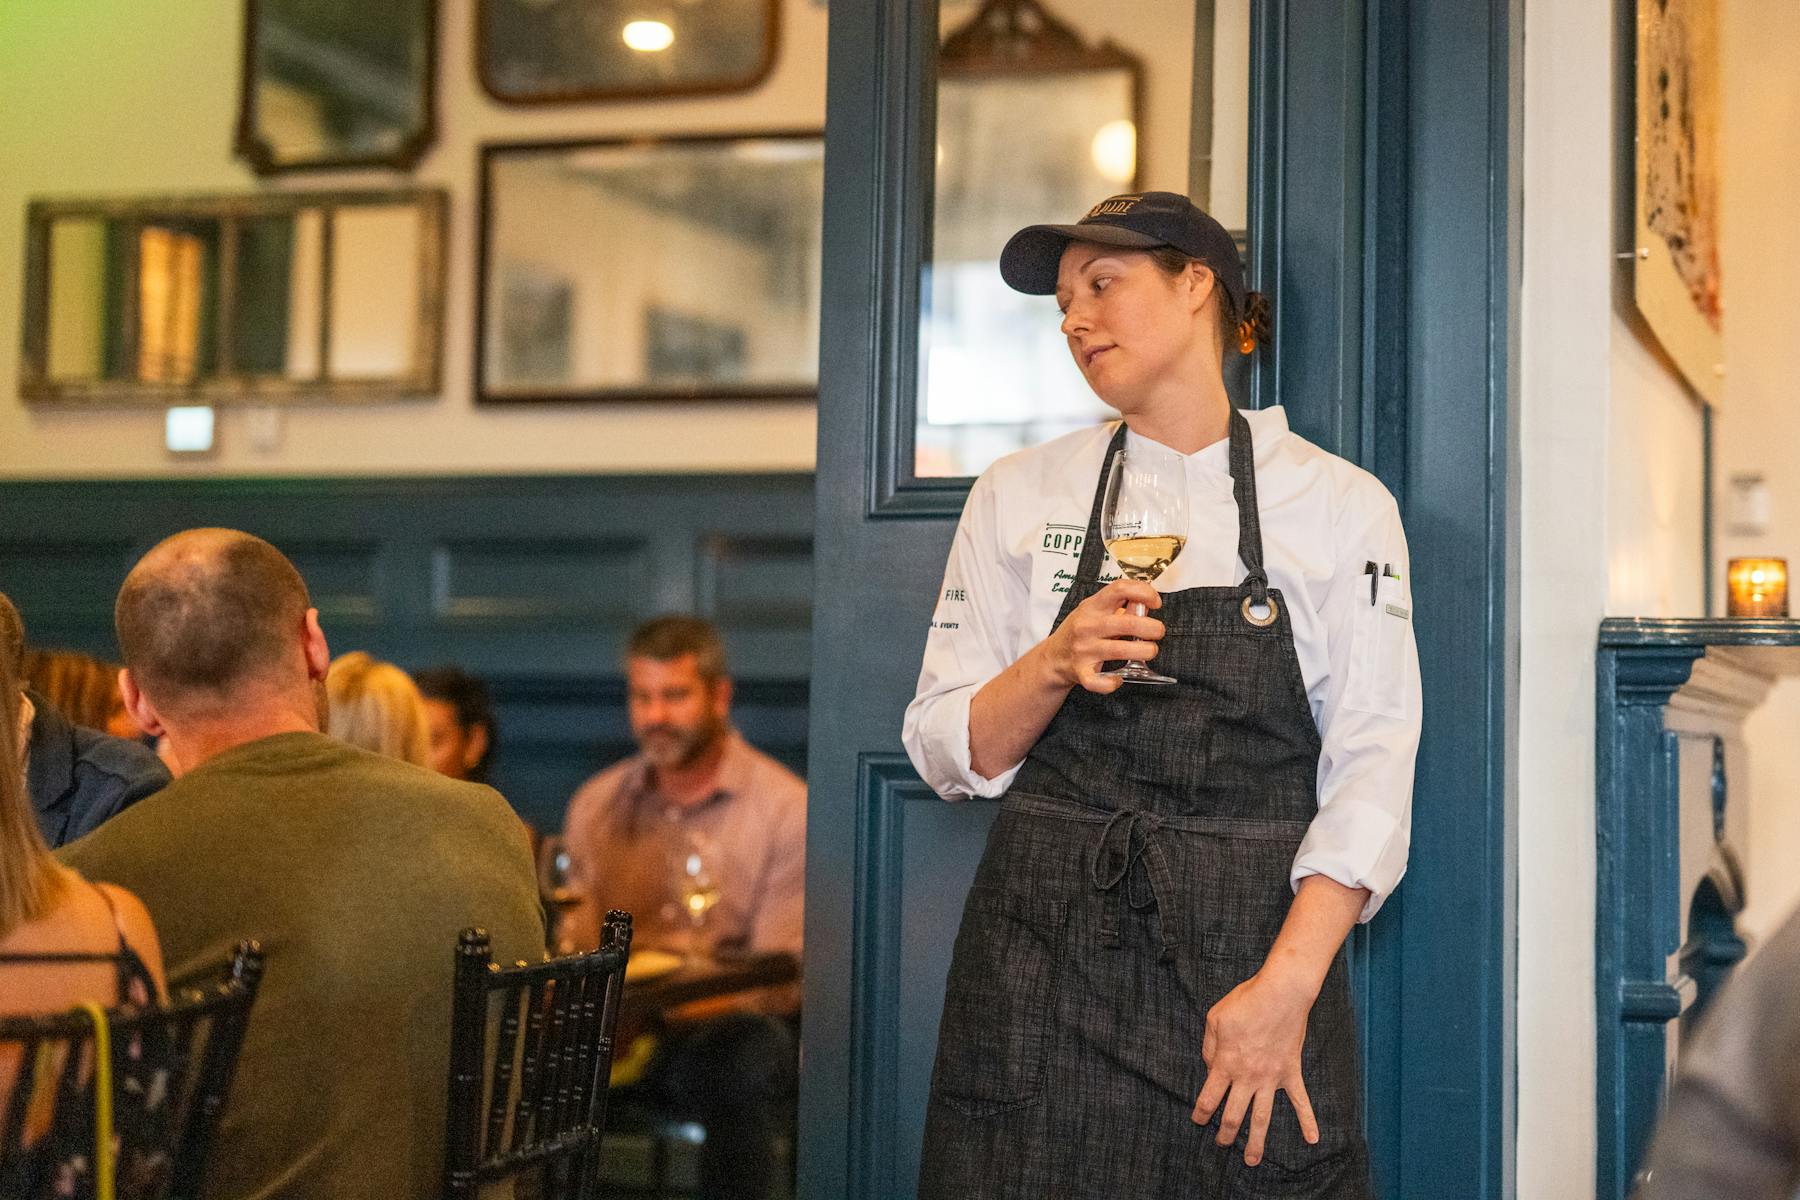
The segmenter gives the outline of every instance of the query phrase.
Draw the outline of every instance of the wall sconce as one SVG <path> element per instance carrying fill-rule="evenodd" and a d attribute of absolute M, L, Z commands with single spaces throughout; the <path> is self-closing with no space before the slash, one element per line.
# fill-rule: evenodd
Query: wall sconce
<path fill-rule="evenodd" d="M 1788 598 L 1788 575 L 1786 559 L 1777 558 L 1736 558 L 1729 560 L 1727 575 L 1727 615 L 1731 617 L 1784 618 L 1789 615 Z"/>

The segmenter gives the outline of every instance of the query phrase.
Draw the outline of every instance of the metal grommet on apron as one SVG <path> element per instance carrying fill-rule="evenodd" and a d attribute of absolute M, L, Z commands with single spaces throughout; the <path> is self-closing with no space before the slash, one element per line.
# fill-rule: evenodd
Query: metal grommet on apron
<path fill-rule="evenodd" d="M 924 1135 L 919 1196 L 925 1200 L 1040 1200 L 1048 1196 L 1367 1200 L 1372 1195 L 1362 1128 L 1358 1053 L 1345 958 L 1337 956 L 1308 1020 L 1302 1070 L 1322 1134 L 1317 1146 L 1305 1145 L 1291 1102 L 1279 1095 L 1259 1167 L 1242 1164 L 1249 1121 L 1232 1147 L 1216 1145 L 1217 1123 L 1196 1127 L 1189 1116 L 1206 1077 L 1201 1047 L 1207 1011 L 1259 968 L 1291 905 L 1291 863 L 1317 809 L 1318 740 L 1285 605 L 1264 571 L 1251 435 L 1242 414 L 1231 414 L 1229 456 L 1245 576 L 1238 586 L 1195 588 L 1164 594 L 1157 668 L 1180 681 L 1165 688 L 1122 687 L 1106 696 L 1074 688 L 1022 765 L 991 830 L 958 930 L 947 987 Z M 1126 435 L 1121 424 L 1102 465 L 1078 571 L 1056 620 L 1099 590 L 1104 553 L 1100 522 L 1106 472 Z"/>
<path fill-rule="evenodd" d="M 1266 615 L 1258 616 L 1255 612 L 1251 597 L 1245 596 L 1240 607 L 1244 620 L 1256 627 L 1266 627 L 1274 623 L 1278 616 L 1278 606 L 1273 597 L 1266 597 L 1265 602 Z"/>

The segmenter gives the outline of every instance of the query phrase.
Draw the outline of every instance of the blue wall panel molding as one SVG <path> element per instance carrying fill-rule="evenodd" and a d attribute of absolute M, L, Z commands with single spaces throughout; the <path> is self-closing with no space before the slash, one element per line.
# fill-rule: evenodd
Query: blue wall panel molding
<path fill-rule="evenodd" d="M 503 731 L 494 780 L 539 828 L 559 826 L 567 795 L 585 775 L 631 750 L 618 663 L 625 635 L 636 622 L 662 611 L 697 611 L 721 624 L 738 681 L 737 720 L 749 739 L 804 772 L 812 605 L 812 477 L 784 475 L 258 479 L 0 483 L 0 588 L 18 601 L 36 645 L 74 647 L 112 658 L 111 601 L 130 564 L 158 539 L 182 528 L 210 524 L 243 528 L 268 538 L 290 555 L 307 580 L 334 652 L 363 648 L 412 668 L 455 660 L 490 679 Z"/>
<path fill-rule="evenodd" d="M 858 935 L 853 955 L 854 994 L 851 1018 L 851 1125 L 847 1200 L 887 1200 L 916 1194 L 925 1111 L 938 1022 L 936 1005 L 908 1004 L 909 994 L 942 997 L 942 961 L 958 930 L 967 879 L 973 872 L 998 804 L 977 799 L 949 805 L 928 789 L 903 753 L 868 753 L 859 757 L 856 815 L 859 835 L 853 864 L 859 886 L 853 912 Z"/>
<path fill-rule="evenodd" d="M 876 1200 L 899 1193 L 893 1183 L 899 1146 L 890 1133 L 900 1119 L 897 1091 L 899 1069 L 898 1028 L 890 1019 L 901 1000 L 900 941 L 903 927 L 904 811 L 907 802 L 942 803 L 919 779 L 904 755 L 874 754 L 863 756 L 859 773 L 857 826 L 862 839 L 856 856 L 858 933 L 853 974 L 858 983 L 852 1016 L 852 1103 L 856 1118 L 850 1150 L 850 1200 Z"/>
<path fill-rule="evenodd" d="M 1720 672 L 1755 675 L 1748 688 L 1713 685 L 1707 711 L 1728 716 L 1755 706 L 1767 677 L 1800 664 L 1800 621 L 1697 619 L 1608 619 L 1600 627 L 1597 664 L 1596 840 L 1597 1195 L 1604 1200 L 1624 1200 L 1645 1152 L 1662 1102 L 1673 1021 L 1687 1022 L 1745 950 L 1732 925 L 1743 898 L 1731 828 L 1741 828 L 1741 813 L 1730 810 L 1725 769 L 1728 729 L 1712 734 L 1670 714 L 1678 691 L 1698 679 L 1708 655 L 1733 664 Z M 1683 877 L 1683 862 L 1694 863 L 1697 848 L 1710 867 L 1699 881 Z M 1752 659 L 1756 647 L 1793 648 L 1785 666 L 1768 657 Z M 1682 844 L 1682 829 L 1715 843 L 1703 849 Z M 1691 753 L 1695 770 L 1684 771 L 1684 748 Z"/>

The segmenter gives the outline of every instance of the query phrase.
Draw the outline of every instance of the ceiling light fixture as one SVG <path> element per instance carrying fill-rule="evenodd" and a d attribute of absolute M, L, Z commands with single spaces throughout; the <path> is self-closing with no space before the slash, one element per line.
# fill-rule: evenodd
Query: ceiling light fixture
<path fill-rule="evenodd" d="M 674 31 L 668 23 L 657 20 L 634 20 L 624 26 L 622 33 L 624 43 L 635 52 L 658 52 L 668 48 L 674 40 Z"/>
<path fill-rule="evenodd" d="M 1133 121 L 1119 118 L 1104 125 L 1093 136 L 1090 151 L 1093 165 L 1105 179 L 1121 185 L 1129 183 L 1136 174 L 1136 130 Z"/>

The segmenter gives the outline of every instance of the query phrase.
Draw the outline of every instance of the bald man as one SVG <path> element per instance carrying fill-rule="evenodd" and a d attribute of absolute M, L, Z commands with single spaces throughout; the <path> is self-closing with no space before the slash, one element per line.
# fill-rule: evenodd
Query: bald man
<path fill-rule="evenodd" d="M 175 782 L 59 852 L 89 878 L 119 882 L 143 898 L 162 938 L 172 988 L 205 976 L 243 937 L 261 940 L 269 959 L 203 1190 L 207 1200 L 250 1198 L 435 1197 L 441 1185 L 452 968 L 457 933 L 467 926 L 486 927 L 499 961 L 540 957 L 545 939 L 525 827 L 496 792 L 348 746 L 321 733 L 328 646 L 300 573 L 273 545 L 242 532 L 201 528 L 156 545 L 131 571 L 117 599 L 115 622 L 124 661 L 120 691 L 143 729 L 167 736 Z"/>

